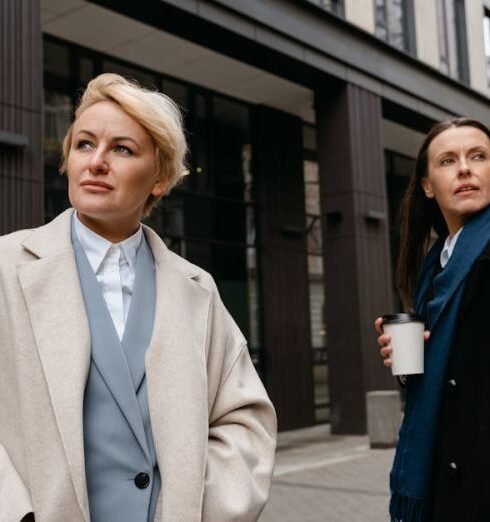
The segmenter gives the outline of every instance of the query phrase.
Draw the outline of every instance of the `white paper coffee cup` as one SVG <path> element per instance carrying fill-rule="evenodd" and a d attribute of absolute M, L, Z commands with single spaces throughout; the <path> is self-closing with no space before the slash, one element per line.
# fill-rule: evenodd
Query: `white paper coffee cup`
<path fill-rule="evenodd" d="M 393 350 L 391 355 L 392 365 L 391 367 L 393 375 L 399 375 L 422 374 L 424 371 L 424 337 L 423 335 L 425 326 L 424 321 L 420 316 L 414 314 L 401 313 L 383 316 L 383 331 L 391 336 L 391 345 Z"/>

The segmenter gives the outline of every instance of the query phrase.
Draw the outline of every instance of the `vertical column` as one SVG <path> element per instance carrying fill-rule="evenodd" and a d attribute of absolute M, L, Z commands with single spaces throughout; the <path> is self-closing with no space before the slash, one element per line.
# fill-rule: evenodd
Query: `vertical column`
<path fill-rule="evenodd" d="M 389 256 L 387 212 L 383 151 L 381 139 L 381 102 L 378 96 L 350 84 L 344 84 L 326 88 L 316 93 L 316 110 L 321 194 L 321 205 L 323 217 L 324 273 L 326 302 L 325 311 L 326 317 L 332 433 L 366 433 L 365 393 L 370 390 L 389 389 L 395 387 L 392 378 L 382 365 L 377 351 L 373 329 L 373 320 L 378 315 L 391 310 L 390 296 L 391 278 Z"/>
<path fill-rule="evenodd" d="M 40 0 L 0 0 L 0 33 L 2 37 L 2 44 L 0 48 L 0 235 L 16 229 L 39 225 L 43 223 L 43 205 L 44 195 L 42 149 L 42 44 Z"/>
<path fill-rule="evenodd" d="M 281 430 L 297 428 L 314 424 L 314 412 L 312 374 L 312 358 L 310 337 L 304 194 L 302 138 L 302 123 L 300 119 L 278 111 L 258 106 L 254 113 L 254 173 L 260 208 L 260 243 L 264 337 L 267 352 L 266 365 L 266 384 L 278 414 L 279 426 Z"/>

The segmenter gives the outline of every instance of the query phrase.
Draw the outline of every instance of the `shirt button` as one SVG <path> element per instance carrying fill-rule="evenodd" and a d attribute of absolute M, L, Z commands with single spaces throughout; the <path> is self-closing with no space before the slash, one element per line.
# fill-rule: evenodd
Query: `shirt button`
<path fill-rule="evenodd" d="M 139 489 L 143 489 L 147 488 L 150 483 L 150 479 L 149 475 L 143 472 L 139 472 L 135 477 L 134 480 L 135 484 Z"/>
<path fill-rule="evenodd" d="M 450 462 L 448 465 L 447 470 L 449 475 L 453 477 L 455 477 L 458 473 L 459 472 L 459 468 L 456 462 Z"/>

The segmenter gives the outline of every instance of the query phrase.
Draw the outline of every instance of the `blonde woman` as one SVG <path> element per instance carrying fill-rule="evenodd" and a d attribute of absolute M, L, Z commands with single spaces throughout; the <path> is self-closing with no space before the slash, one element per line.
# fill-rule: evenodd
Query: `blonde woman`
<path fill-rule="evenodd" d="M 19 231 L 0 239 L 0 521 L 36 520 L 42 522 L 226 521 L 256 521 L 268 496 L 274 456 L 276 425 L 274 410 L 249 358 L 245 339 L 223 305 L 210 275 L 169 251 L 156 233 L 139 222 L 183 175 L 186 146 L 179 110 L 167 96 L 146 90 L 115 74 L 103 74 L 90 82 L 77 108 L 75 120 L 64 139 L 62 168 L 68 178 L 71 208 L 39 229 Z"/>

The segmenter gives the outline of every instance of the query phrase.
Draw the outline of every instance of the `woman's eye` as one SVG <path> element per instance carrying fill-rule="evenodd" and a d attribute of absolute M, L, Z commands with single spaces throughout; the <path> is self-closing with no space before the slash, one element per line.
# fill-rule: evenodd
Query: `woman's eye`
<path fill-rule="evenodd" d="M 87 140 L 81 140 L 77 142 L 76 147 L 79 150 L 86 150 L 92 147 L 92 143 Z"/>
<path fill-rule="evenodd" d="M 132 155 L 132 150 L 128 147 L 124 145 L 118 145 L 114 146 L 114 151 L 119 152 L 121 152 L 125 154 Z"/>
<path fill-rule="evenodd" d="M 473 157 L 474 160 L 481 160 L 485 159 L 485 154 L 480 152 L 478 153 L 476 153 Z"/>
<path fill-rule="evenodd" d="M 441 160 L 441 165 L 449 165 L 453 163 L 453 159 L 451 158 L 446 158 Z"/>

